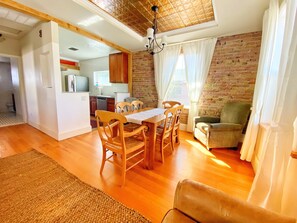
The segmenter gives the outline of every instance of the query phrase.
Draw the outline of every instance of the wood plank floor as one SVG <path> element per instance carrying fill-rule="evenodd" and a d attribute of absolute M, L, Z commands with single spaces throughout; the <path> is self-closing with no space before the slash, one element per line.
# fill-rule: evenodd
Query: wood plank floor
<path fill-rule="evenodd" d="M 241 199 L 246 199 L 248 195 L 254 176 L 250 163 L 240 160 L 238 151 L 223 149 L 214 149 L 210 152 L 197 142 L 190 133 L 181 132 L 181 144 L 177 147 L 172 155 L 165 153 L 165 163 L 163 164 L 156 160 L 154 170 L 146 170 L 140 165 L 133 168 L 127 173 L 125 187 L 120 187 L 120 171 L 110 163 L 106 163 L 105 168 L 102 175 L 99 174 L 102 153 L 99 138 L 96 130 L 86 134 L 58 142 L 40 131 L 26 124 L 6 127 L 0 128 L 0 157 L 5 157 L 27 151 L 33 148 L 47 155 L 52 158 L 69 171 L 85 182 L 93 186 L 102 190 L 127 206 L 136 210 L 154 222 L 160 222 L 165 213 L 172 207 L 175 188 L 178 181 L 187 178 L 201 182 L 224 191 L 229 194 Z"/>

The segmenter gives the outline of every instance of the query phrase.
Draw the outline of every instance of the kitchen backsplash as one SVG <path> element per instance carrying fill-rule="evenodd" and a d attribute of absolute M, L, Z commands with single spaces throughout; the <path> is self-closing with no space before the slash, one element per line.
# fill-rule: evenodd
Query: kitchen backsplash
<path fill-rule="evenodd" d="M 108 86 L 100 87 L 100 89 L 99 89 L 94 86 L 90 88 L 90 95 L 99 95 L 100 93 L 104 95 L 106 95 L 115 96 L 115 92 L 128 92 L 128 84 L 111 84 L 111 86 Z"/>

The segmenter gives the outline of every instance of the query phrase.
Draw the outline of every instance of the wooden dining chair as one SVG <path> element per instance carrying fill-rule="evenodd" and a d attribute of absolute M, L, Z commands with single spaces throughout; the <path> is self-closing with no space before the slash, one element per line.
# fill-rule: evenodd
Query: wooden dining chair
<path fill-rule="evenodd" d="M 123 113 L 131 111 L 133 111 L 132 107 L 133 107 L 131 103 L 127 102 L 118 102 L 115 106 L 115 112 L 119 113 Z M 125 131 L 129 131 L 129 132 L 133 131 L 139 127 L 141 125 L 134 123 L 125 123 L 124 125 L 124 129 Z"/>
<path fill-rule="evenodd" d="M 161 162 L 164 163 L 164 150 L 167 148 L 169 148 L 171 152 L 172 153 L 174 149 L 173 147 L 172 138 L 172 132 L 174 124 L 175 119 L 176 107 L 173 107 L 168 109 L 164 112 L 165 118 L 165 120 L 161 127 L 159 127 L 158 126 L 156 135 L 157 137 L 157 143 L 160 148 L 161 158 Z"/>
<path fill-rule="evenodd" d="M 181 103 L 177 101 L 163 101 L 162 104 L 163 108 L 165 108 L 165 109 L 173 107 L 177 105 L 181 105 Z"/>
<path fill-rule="evenodd" d="M 127 102 L 118 102 L 117 104 L 116 102 L 115 108 L 115 112 L 120 113 L 128 112 L 132 110 L 132 108 L 131 103 Z"/>
<path fill-rule="evenodd" d="M 144 104 L 142 101 L 138 100 L 134 101 L 131 102 L 132 109 L 133 111 L 136 110 L 142 109 Z"/>
<path fill-rule="evenodd" d="M 95 114 L 97 121 L 97 127 L 99 136 L 101 141 L 103 153 L 102 158 L 102 162 L 100 170 L 101 175 L 106 161 L 113 163 L 115 165 L 121 169 L 122 180 L 121 185 L 124 186 L 125 180 L 126 172 L 136 165 L 143 161 L 145 156 L 146 150 L 146 139 L 144 130 L 148 127 L 141 126 L 132 132 L 124 132 L 123 124 L 127 122 L 126 118 L 122 114 L 118 114 L 118 113 L 100 110 L 96 110 Z M 129 168 L 127 164 L 129 160 Z M 117 160 L 121 158 L 120 162 Z M 99 124 L 100 121 L 101 127 Z M 120 156 L 115 155 L 119 154 Z"/>
<path fill-rule="evenodd" d="M 175 143 L 180 144 L 179 134 L 180 124 L 180 116 L 183 110 L 184 105 L 178 105 L 180 106 L 176 106 L 175 117 L 174 124 L 172 132 L 172 144 L 174 145 Z"/>

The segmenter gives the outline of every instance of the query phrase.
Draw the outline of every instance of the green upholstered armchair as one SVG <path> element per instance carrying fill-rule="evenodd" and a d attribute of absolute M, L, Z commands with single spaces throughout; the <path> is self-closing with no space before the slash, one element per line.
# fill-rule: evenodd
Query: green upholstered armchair
<path fill-rule="evenodd" d="M 194 118 L 194 138 L 198 139 L 200 142 L 206 146 L 208 150 L 214 148 L 233 147 L 237 147 L 242 133 L 242 131 L 246 124 L 250 111 L 251 105 L 246 103 L 238 102 L 229 102 L 224 105 L 220 117 L 207 117 L 199 116 Z"/>

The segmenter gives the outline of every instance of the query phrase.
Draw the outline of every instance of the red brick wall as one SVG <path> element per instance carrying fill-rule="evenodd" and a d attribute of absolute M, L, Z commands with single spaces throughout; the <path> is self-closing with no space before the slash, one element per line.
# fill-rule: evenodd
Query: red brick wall
<path fill-rule="evenodd" d="M 198 114 L 205 115 L 219 116 L 221 110 L 224 104 L 228 101 L 237 101 L 252 102 L 255 82 L 257 71 L 261 41 L 261 32 L 253 32 L 244 34 L 218 38 L 212 61 L 210 68 L 209 74 L 204 87 L 199 103 L 200 113 Z"/>
<path fill-rule="evenodd" d="M 143 101 L 146 107 L 157 107 L 158 101 L 157 90 L 156 92 L 154 73 L 154 67 L 153 56 L 147 52 L 146 51 L 143 51 L 139 52 L 133 53 L 132 58 L 132 81 L 133 79 L 132 88 L 132 96 L 137 98 L 142 101 Z"/>
<path fill-rule="evenodd" d="M 254 87 L 258 64 L 261 41 L 261 32 L 253 32 L 244 34 L 218 38 L 208 76 L 199 102 L 200 112 L 201 115 L 206 115 L 219 116 L 221 110 L 224 104 L 228 101 L 239 101 L 252 102 Z M 145 51 L 133 53 L 133 96 L 138 98 L 143 101 L 149 106 L 157 106 L 157 94 L 155 84 L 153 64 L 153 57 Z M 187 120 L 185 116 L 183 120 Z"/>

